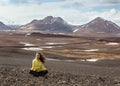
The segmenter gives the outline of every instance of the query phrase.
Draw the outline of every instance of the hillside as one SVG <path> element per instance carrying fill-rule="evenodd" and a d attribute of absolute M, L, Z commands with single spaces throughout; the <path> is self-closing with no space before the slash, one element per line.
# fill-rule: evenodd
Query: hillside
<path fill-rule="evenodd" d="M 111 21 L 106 20 L 100 17 L 98 17 L 88 23 L 77 27 L 75 31 L 74 29 L 74 33 L 79 34 L 119 34 L 120 32 L 120 27 Z"/>

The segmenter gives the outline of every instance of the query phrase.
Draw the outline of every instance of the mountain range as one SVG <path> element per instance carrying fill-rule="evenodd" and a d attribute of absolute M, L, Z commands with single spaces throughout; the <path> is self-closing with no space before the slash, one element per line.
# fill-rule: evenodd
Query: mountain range
<path fill-rule="evenodd" d="M 42 20 L 34 20 L 27 24 L 20 27 L 19 30 L 25 31 L 23 30 L 28 31 L 40 31 L 50 33 L 72 33 L 73 31 L 71 25 L 70 25 L 66 22 L 60 17 L 46 16 L 48 17 L 46 17 Z"/>
<path fill-rule="evenodd" d="M 76 25 L 78 26 L 68 24 L 67 22 L 60 17 L 46 16 L 48 17 L 43 18 L 45 19 L 40 20 L 36 20 L 36 19 L 32 21 L 31 22 L 21 26 L 16 29 L 16 31 L 21 31 L 25 32 L 23 31 L 32 32 L 37 31 L 51 33 L 65 33 L 80 34 L 86 34 L 84 35 L 89 34 L 120 34 L 120 27 L 116 24 L 114 22 L 106 20 L 100 17 L 98 17 L 87 23 L 82 25 Z M 10 27 L 1 22 L 0 23 L 0 30 L 5 30 L 12 29 L 12 27 Z"/>

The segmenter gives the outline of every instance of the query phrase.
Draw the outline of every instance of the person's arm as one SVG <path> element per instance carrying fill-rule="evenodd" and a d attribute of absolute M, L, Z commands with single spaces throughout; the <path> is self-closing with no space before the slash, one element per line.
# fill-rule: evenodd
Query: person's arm
<path fill-rule="evenodd" d="M 32 62 L 32 70 L 34 70 L 35 72 L 36 68 L 36 64 L 34 59 Z"/>
<path fill-rule="evenodd" d="M 47 70 L 46 69 L 46 68 L 44 64 L 42 62 L 41 65 L 41 71 Z"/>

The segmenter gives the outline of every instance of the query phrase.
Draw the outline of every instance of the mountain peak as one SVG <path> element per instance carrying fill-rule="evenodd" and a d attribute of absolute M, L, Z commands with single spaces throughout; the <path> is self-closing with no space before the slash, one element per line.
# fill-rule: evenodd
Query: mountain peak
<path fill-rule="evenodd" d="M 0 25 L 3 25 L 4 23 L 0 21 Z"/>
<path fill-rule="evenodd" d="M 69 25 L 60 17 L 46 16 L 48 17 L 43 18 L 45 19 L 39 20 L 34 20 L 31 22 L 25 25 L 20 28 L 21 30 L 25 29 L 27 32 L 28 30 L 33 31 L 34 30 L 47 32 L 56 33 L 72 33 L 72 27 Z"/>
<path fill-rule="evenodd" d="M 49 20 L 53 19 L 53 16 L 48 16 L 43 19 L 44 20 Z"/>
<path fill-rule="evenodd" d="M 64 20 L 60 17 L 46 16 L 48 17 L 45 17 L 42 21 L 47 24 L 51 24 L 55 22 L 64 23 Z"/>
<path fill-rule="evenodd" d="M 93 20 L 105 20 L 101 17 L 97 17 Z"/>
<path fill-rule="evenodd" d="M 91 23 L 98 22 L 102 22 L 106 21 L 106 20 L 100 17 L 96 17 L 95 19 L 90 22 Z"/>
<path fill-rule="evenodd" d="M 6 25 L 2 22 L 0 20 L 0 30 L 7 30 L 12 29 Z"/>
<path fill-rule="evenodd" d="M 39 21 L 36 19 L 35 19 L 31 21 L 31 23 L 35 23 Z"/>
<path fill-rule="evenodd" d="M 98 17 L 88 23 L 78 27 L 79 28 L 75 31 L 73 32 L 80 33 L 92 34 L 95 33 L 106 33 L 113 34 L 114 33 L 115 34 L 120 33 L 120 27 L 114 23 L 110 21 L 104 19 L 100 17 Z"/>

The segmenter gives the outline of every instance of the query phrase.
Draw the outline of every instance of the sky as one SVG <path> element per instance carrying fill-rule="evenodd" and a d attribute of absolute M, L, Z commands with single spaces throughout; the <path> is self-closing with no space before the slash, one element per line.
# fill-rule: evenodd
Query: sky
<path fill-rule="evenodd" d="M 105 19 L 113 22 L 120 26 L 120 0 L 0 0 L 0 21 L 1 21 L 6 24 L 23 25 L 27 23 L 28 23 L 34 19 L 40 20 L 47 16 L 61 17 L 67 22 L 70 24 L 75 25 L 81 25 L 87 23 L 97 17 L 101 17 Z"/>

